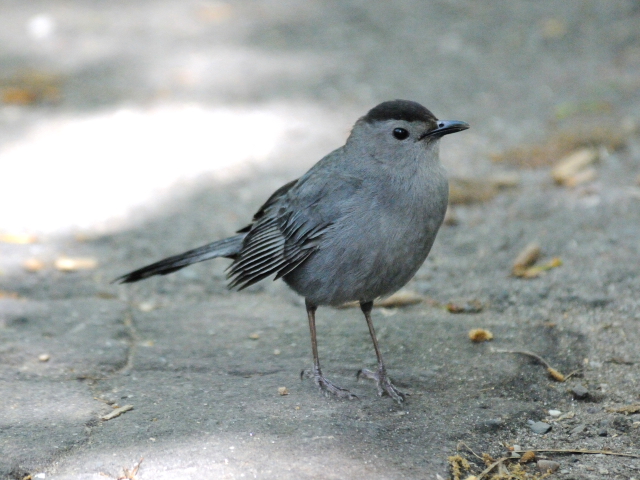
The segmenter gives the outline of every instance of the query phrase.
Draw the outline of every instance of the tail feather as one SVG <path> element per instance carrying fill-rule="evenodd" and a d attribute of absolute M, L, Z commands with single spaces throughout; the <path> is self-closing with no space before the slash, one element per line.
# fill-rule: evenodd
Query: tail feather
<path fill-rule="evenodd" d="M 176 271 L 192 264 L 219 257 L 234 258 L 238 255 L 242 247 L 246 232 L 238 235 L 214 242 L 203 246 L 162 260 L 116 278 L 112 283 L 130 283 L 139 281 L 155 275 L 165 275 Z"/>

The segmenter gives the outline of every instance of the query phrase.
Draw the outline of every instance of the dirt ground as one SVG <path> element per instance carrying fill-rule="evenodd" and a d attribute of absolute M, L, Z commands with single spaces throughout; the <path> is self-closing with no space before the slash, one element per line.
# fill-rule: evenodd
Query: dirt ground
<path fill-rule="evenodd" d="M 102 479 L 106 478 L 413 479 L 466 478 L 494 465 L 482 478 L 531 478 L 551 464 L 554 479 L 640 479 L 640 45 L 640 3 L 636 1 L 435 1 L 179 1 L 97 2 L 33 0 L 0 2 L 0 329 L 0 478 Z M 472 129 L 443 139 L 441 157 L 451 176 L 452 206 L 428 260 L 405 289 L 417 300 L 374 308 L 374 320 L 391 377 L 410 396 L 404 406 L 377 396 L 374 385 L 354 375 L 376 362 L 360 309 L 318 309 L 319 348 L 325 374 L 360 397 L 352 402 L 323 397 L 299 372 L 312 364 L 304 302 L 279 282 L 266 281 L 239 293 L 226 290 L 224 259 L 196 265 L 169 276 L 127 286 L 111 285 L 110 280 L 136 267 L 228 235 L 244 225 L 273 190 L 297 176 L 344 141 L 353 122 L 378 102 L 396 98 L 419 100 L 441 118 L 468 121 Z M 533 241 L 540 245 L 540 257 L 526 279 L 511 274 L 516 256 Z M 553 181 L 554 167 L 577 151 L 585 165 Z M 533 356 L 503 351 L 533 352 L 569 378 L 559 383 Z M 468 337 L 474 327 L 491 330 L 493 341 L 473 344 Z M 519 464 L 515 451 L 538 450 L 533 462 Z M 455 454 L 471 463 L 459 473 L 450 465 Z M 133 407 L 110 420 L 103 417 L 125 405 Z"/>

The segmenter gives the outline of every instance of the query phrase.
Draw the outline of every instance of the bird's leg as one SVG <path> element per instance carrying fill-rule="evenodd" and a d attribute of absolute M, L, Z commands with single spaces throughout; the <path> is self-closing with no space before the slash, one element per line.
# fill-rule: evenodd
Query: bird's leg
<path fill-rule="evenodd" d="M 307 300 L 305 300 L 306 307 L 309 323 L 313 357 L 314 363 L 312 372 L 302 372 L 301 377 L 306 374 L 308 376 L 313 378 L 316 385 L 324 392 L 332 394 L 340 398 L 354 399 L 358 397 L 347 390 L 336 386 L 323 376 L 320 367 L 317 344 L 315 320 L 315 313 L 317 309 L 317 306 L 312 304 Z"/>
<path fill-rule="evenodd" d="M 376 372 L 366 369 L 360 370 L 357 374 L 358 379 L 361 376 L 376 381 L 378 394 L 380 396 L 387 394 L 394 400 L 400 404 L 405 401 L 405 395 L 394 386 L 387 375 L 386 370 L 378 344 L 371 317 L 373 302 L 360 302 L 361 309 L 365 316 L 377 358 L 378 364 L 378 369 Z"/>

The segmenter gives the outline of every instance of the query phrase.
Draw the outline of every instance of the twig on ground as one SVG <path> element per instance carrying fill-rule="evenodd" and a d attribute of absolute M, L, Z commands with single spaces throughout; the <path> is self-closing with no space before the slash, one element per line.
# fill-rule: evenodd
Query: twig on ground
<path fill-rule="evenodd" d="M 134 466 L 131 470 L 124 468 L 123 467 L 123 471 L 124 475 L 117 478 L 116 480 L 137 480 L 136 476 L 139 470 L 141 464 L 144 458 L 141 458 Z"/>
<path fill-rule="evenodd" d="M 492 349 L 493 352 L 498 353 L 520 354 L 525 355 L 531 357 L 535 359 L 546 367 L 548 372 L 553 379 L 560 382 L 564 382 L 567 378 L 560 372 L 554 368 L 543 358 L 539 355 L 529 351 L 519 350 L 512 350 Z"/>
<path fill-rule="evenodd" d="M 620 456 L 636 458 L 640 458 L 640 454 L 636 454 L 617 452 L 606 450 L 599 450 L 577 449 L 522 449 L 520 450 L 514 450 L 515 453 L 523 453 L 527 451 L 538 452 L 557 453 L 576 454 L 574 453 L 585 454 L 600 454 L 616 456 Z"/>
<path fill-rule="evenodd" d="M 494 462 L 490 465 L 477 476 L 477 480 L 480 480 L 490 472 L 496 467 L 503 464 L 506 461 L 510 459 L 510 457 L 502 457 Z"/>
<path fill-rule="evenodd" d="M 463 446 L 465 448 L 477 458 L 481 460 L 483 460 L 483 457 L 475 453 L 465 442 L 461 441 L 460 441 L 457 446 L 457 450 L 459 451 Z"/>
<path fill-rule="evenodd" d="M 111 412 L 99 418 L 102 419 L 100 420 L 107 421 L 119 416 L 124 413 L 134 408 L 133 405 L 126 405 L 115 409 Z"/>

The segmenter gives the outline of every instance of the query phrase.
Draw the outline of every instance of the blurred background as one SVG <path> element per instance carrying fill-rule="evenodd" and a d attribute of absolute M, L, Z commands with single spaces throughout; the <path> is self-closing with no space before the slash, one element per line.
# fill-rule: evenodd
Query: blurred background
<path fill-rule="evenodd" d="M 265 173 L 282 172 L 282 182 L 295 177 L 344 141 L 354 120 L 381 101 L 402 97 L 423 103 L 440 118 L 465 120 L 473 126 L 469 132 L 443 142 L 443 160 L 453 177 L 478 178 L 525 168 L 548 166 L 585 143 L 617 150 L 625 145 L 640 112 L 640 4 L 637 0 L 583 1 L 400 1 L 396 2 L 255 0 L 219 1 L 163 0 L 130 2 L 3 0 L 0 8 L 0 233 L 20 235 L 115 231 L 131 225 L 132 214 L 147 211 L 204 182 L 222 182 Z M 510 186 L 518 181 L 512 175 L 504 181 Z"/>

